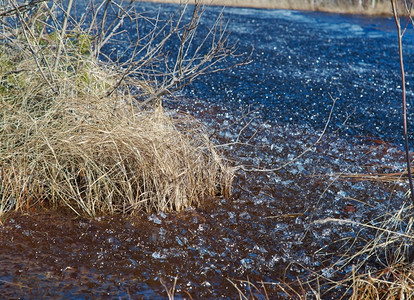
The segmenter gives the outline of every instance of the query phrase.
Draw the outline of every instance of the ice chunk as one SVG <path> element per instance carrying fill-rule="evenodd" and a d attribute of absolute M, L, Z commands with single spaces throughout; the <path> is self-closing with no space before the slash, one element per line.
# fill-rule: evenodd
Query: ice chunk
<path fill-rule="evenodd" d="M 154 252 L 153 254 L 152 252 L 152 257 L 155 259 L 166 259 L 166 255 L 162 254 L 159 252 Z"/>
<path fill-rule="evenodd" d="M 163 222 L 155 215 L 150 215 L 149 217 L 148 215 L 148 220 L 151 221 L 152 221 L 156 224 L 160 224 Z"/>
<path fill-rule="evenodd" d="M 240 263 L 241 263 L 243 267 L 247 268 L 251 268 L 253 265 L 253 260 L 249 258 L 243 258 L 245 259 L 241 259 Z"/>

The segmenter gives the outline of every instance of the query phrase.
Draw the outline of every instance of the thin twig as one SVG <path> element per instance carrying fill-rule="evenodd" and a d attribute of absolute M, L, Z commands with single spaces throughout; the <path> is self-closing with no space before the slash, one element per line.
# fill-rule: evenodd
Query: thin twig
<path fill-rule="evenodd" d="M 332 222 L 342 225 L 347 224 L 359 226 L 376 230 L 378 232 L 383 232 L 388 234 L 392 234 L 398 236 L 407 238 L 413 241 L 414 237 L 412 234 L 407 234 L 395 231 L 388 230 L 388 229 L 368 224 L 365 224 L 351 220 L 346 219 L 328 218 L 324 218 L 326 219 L 319 220 L 312 222 L 315 224 L 324 224 Z"/>
<path fill-rule="evenodd" d="M 290 160 L 281 166 L 276 168 L 268 169 L 264 169 L 252 168 L 250 169 L 243 166 L 238 166 L 237 168 L 247 172 L 273 172 L 278 171 L 284 168 L 298 160 L 302 157 L 307 153 L 312 150 L 313 147 L 317 145 L 325 134 L 332 117 L 335 105 L 337 98 L 334 98 L 330 95 L 329 95 L 333 101 L 331 109 L 329 115 L 322 132 L 319 136 L 316 142 L 315 142 L 309 147 L 307 149 L 291 160 Z"/>
<path fill-rule="evenodd" d="M 35 42 L 36 40 L 34 35 L 31 31 L 28 25 L 23 17 L 15 0 L 14 0 L 10 2 L 12 3 L 12 4 L 16 10 L 16 14 L 18 17 L 23 26 L 22 25 L 22 30 L 30 50 L 35 60 L 37 66 L 43 78 L 47 83 L 51 89 L 54 93 L 57 93 L 57 91 L 50 81 L 46 76 L 40 63 L 37 53 L 34 48 L 31 42 L 30 43 L 31 37 Z M 38 44 L 36 47 L 39 48 Z M 29 36 L 30 33 L 30 38 Z"/>
<path fill-rule="evenodd" d="M 73 3 L 73 0 L 69 0 L 69 2 L 66 10 L 63 10 L 65 15 L 65 17 L 63 23 L 62 28 L 60 31 L 59 45 L 58 47 L 56 59 L 54 69 L 54 74 L 55 72 L 56 74 L 59 63 L 61 55 L 62 49 L 64 46 L 64 42 L 66 35 L 66 31 L 68 23 L 68 19 L 70 18 L 70 15 Z"/>

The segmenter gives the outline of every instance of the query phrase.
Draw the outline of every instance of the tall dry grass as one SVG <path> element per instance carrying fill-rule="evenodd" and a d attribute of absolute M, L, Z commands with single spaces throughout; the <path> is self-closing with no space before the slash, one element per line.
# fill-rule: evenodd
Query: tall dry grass
<path fill-rule="evenodd" d="M 336 244 L 336 252 L 328 255 L 326 260 L 332 263 L 319 272 L 312 270 L 313 275 L 305 283 L 311 286 L 321 286 L 323 291 L 319 296 L 323 299 L 333 294 L 339 299 L 367 300 L 376 299 L 414 299 L 414 221 L 413 206 L 409 204 L 409 191 L 405 194 L 407 198 L 402 207 L 388 211 L 383 215 L 365 222 L 356 221 L 355 218 L 328 218 L 315 221 L 314 223 L 325 227 L 333 227 L 340 231 L 342 226 L 346 230 L 352 229 L 354 235 L 332 242 Z M 337 178 L 344 178 L 353 182 L 369 180 L 387 184 L 391 183 L 396 184 L 407 183 L 407 171 L 387 174 L 341 174 Z M 383 201 L 386 202 L 394 200 L 390 198 Z M 401 150 L 396 156 L 403 155 Z M 326 251 L 321 248 L 321 253 Z M 328 268 L 329 272 L 323 272 Z"/>
<path fill-rule="evenodd" d="M 4 203 L 14 202 L 15 209 L 28 208 L 39 203 L 56 206 L 65 204 L 78 213 L 86 213 L 91 216 L 102 213 L 129 212 L 144 209 L 148 211 L 180 210 L 190 206 L 196 206 L 204 199 L 218 195 L 229 195 L 232 176 L 231 170 L 217 152 L 202 126 L 189 117 L 179 115 L 175 118 L 166 115 L 161 107 L 152 111 L 131 112 L 114 109 L 114 99 L 78 98 L 55 101 L 46 114 L 36 117 L 21 108 L 17 108 L 6 102 L 1 103 L 2 117 L 5 125 L 1 131 L 1 137 L 4 144 L 1 149 L 2 165 L 2 182 L 1 195 Z"/>
<path fill-rule="evenodd" d="M 392 10 L 390 1 L 384 0 L 357 1 L 345 0 L 209 0 L 205 3 L 212 5 L 224 6 L 247 7 L 255 8 L 276 9 L 308 10 L 342 13 L 361 14 L 376 15 L 392 15 Z M 184 2 L 181 0 L 134 0 L 137 1 L 146 1 L 160 3 L 173 3 L 178 4 Z"/>
<path fill-rule="evenodd" d="M 180 210 L 190 206 L 199 206 L 203 200 L 218 196 L 230 196 L 233 171 L 210 140 L 205 127 L 190 116 L 163 110 L 161 96 L 165 94 L 165 87 L 175 88 L 166 74 L 160 86 L 151 80 L 148 73 L 140 77 L 140 71 L 154 65 L 155 57 L 161 56 L 161 46 L 156 53 L 151 39 L 141 46 L 146 51 L 137 65 L 128 60 L 128 65 L 120 65 L 108 59 L 104 63 L 100 59 L 102 45 L 117 34 L 117 28 L 110 29 L 98 18 L 88 27 L 71 16 L 71 2 L 33 2 L 30 6 L 10 0 L 0 10 L 0 140 L 0 216 L 12 210 L 29 210 L 35 207 L 68 207 L 77 214 L 93 216 L 103 214 Z M 113 8 L 131 18 L 139 18 L 130 3 L 117 2 Z M 194 69 L 180 70 L 183 80 L 194 77 Z M 203 67 L 208 66 L 217 57 L 204 55 Z M 185 25 L 176 24 L 169 36 L 186 29 Z M 190 22 L 196 22 L 202 15 L 196 9 Z M 106 10 L 101 12 L 93 11 L 91 15 L 106 15 Z M 218 49 L 208 49 L 218 55 L 225 55 Z M 185 67 L 183 55 L 177 63 Z M 90 29 L 103 28 L 98 34 Z M 171 25 L 175 20 L 170 19 L 165 23 Z M 200 66 L 193 61 L 194 68 Z M 115 23 L 123 18 L 118 16 Z"/>
<path fill-rule="evenodd" d="M 329 284 L 332 286 L 331 290 L 340 287 L 345 291 L 341 299 L 365 300 L 372 299 L 414 299 L 414 269 L 413 244 L 414 236 L 413 231 L 414 219 L 412 213 L 412 207 L 402 207 L 401 209 L 365 224 L 347 220 L 324 220 L 319 222 L 327 221 L 342 224 L 350 224 L 361 229 L 354 240 L 349 241 L 348 253 L 343 255 L 332 267 L 338 272 L 344 272 L 348 274 L 343 280 L 336 282 L 331 280 Z M 368 239 L 365 235 L 366 231 L 371 231 L 375 237 Z M 345 272 L 349 267 L 353 267 L 351 272 Z M 325 281 L 321 276 L 320 280 Z"/>

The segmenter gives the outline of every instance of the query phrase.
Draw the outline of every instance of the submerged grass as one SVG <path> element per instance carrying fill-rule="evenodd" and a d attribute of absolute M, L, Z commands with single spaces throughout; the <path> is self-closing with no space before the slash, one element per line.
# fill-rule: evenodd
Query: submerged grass
<path fill-rule="evenodd" d="M 53 207 L 68 207 L 77 214 L 93 216 L 103 214 L 181 210 L 190 206 L 198 206 L 205 198 L 230 195 L 233 172 L 211 141 L 204 126 L 188 115 L 165 112 L 159 100 L 140 105 L 136 97 L 149 97 L 157 87 L 145 79 L 133 78 L 125 73 L 125 68 L 109 61 L 103 63 L 98 59 L 99 53 L 93 55 L 92 36 L 76 22 L 73 30 L 65 32 L 63 23 L 56 21 L 57 8 L 44 2 L 35 2 L 29 11 L 10 0 L 1 18 L 0 57 L 0 217 L 12 210 L 28 211 L 38 206 Z M 125 12 L 121 2 L 118 7 L 120 12 Z"/>
<path fill-rule="evenodd" d="M 355 265 L 352 275 L 347 279 L 352 280 L 352 299 L 414 299 L 414 267 L 412 242 L 414 238 L 413 231 L 414 220 L 411 212 L 413 208 L 403 208 L 389 216 L 385 217 L 378 226 L 375 238 L 367 243 L 365 246 L 353 256 L 361 261 Z M 374 261 L 376 266 L 369 270 L 367 266 L 372 265 Z"/>
<path fill-rule="evenodd" d="M 339 225 L 350 225 L 360 229 L 355 238 L 348 240 L 343 248 L 347 250 L 342 255 L 331 267 L 340 279 L 326 278 L 320 274 L 316 276 L 314 280 L 309 280 L 311 286 L 315 282 L 322 282 L 325 291 L 320 295 L 331 295 L 334 290 L 339 299 L 367 300 L 374 299 L 414 299 L 414 259 L 413 244 L 414 236 L 413 232 L 414 218 L 412 214 L 412 207 L 403 207 L 399 210 L 367 223 L 361 223 L 356 221 L 331 218 L 315 222 L 320 224 L 329 223 L 335 223 Z M 372 235 L 373 239 L 367 238 L 367 230 L 368 236 Z"/>

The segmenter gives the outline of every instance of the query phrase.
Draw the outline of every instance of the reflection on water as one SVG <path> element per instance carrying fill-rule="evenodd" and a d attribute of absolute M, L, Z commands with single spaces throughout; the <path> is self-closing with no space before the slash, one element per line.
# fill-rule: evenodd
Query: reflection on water
<path fill-rule="evenodd" d="M 216 137 L 220 142 L 231 143 L 222 149 L 234 163 L 254 168 L 272 168 L 280 166 L 310 148 L 308 153 L 283 169 L 271 172 L 249 172 L 239 169 L 232 199 L 206 199 L 202 207 L 180 213 L 140 215 L 127 218 L 101 217 L 91 220 L 75 217 L 64 212 L 43 211 L 12 215 L 0 229 L 0 287 L 4 298 L 28 297 L 33 298 L 88 298 L 92 297 L 162 299 L 168 297 L 164 285 L 171 287 L 177 276 L 176 298 L 215 298 L 236 299 L 237 291 L 227 279 L 249 279 L 254 282 L 269 282 L 268 290 L 274 298 L 287 297 L 277 285 L 309 275 L 309 270 L 319 270 L 327 277 L 333 276 L 331 265 L 339 246 L 354 236 L 359 229 L 356 225 L 320 224 L 313 222 L 330 217 L 363 222 L 401 205 L 406 186 L 362 181 L 357 182 L 340 178 L 341 173 L 396 172 L 404 170 L 403 155 L 400 149 L 388 141 L 398 140 L 399 123 L 396 83 L 394 38 L 387 19 L 371 19 L 306 12 L 268 11 L 228 8 L 225 15 L 230 19 L 234 37 L 240 39 L 240 47 L 255 46 L 252 65 L 198 81 L 185 92 L 181 103 L 169 103 L 170 109 L 179 109 L 195 115 L 219 133 Z M 332 104 L 329 93 L 339 98 L 330 128 L 318 145 L 313 145 L 321 133 Z M 218 12 L 212 8 L 212 16 Z"/>

